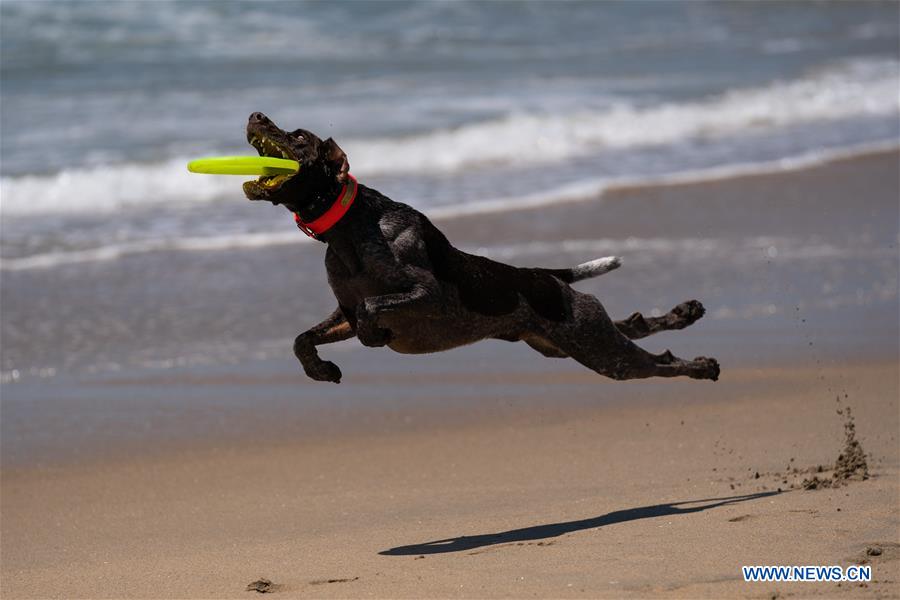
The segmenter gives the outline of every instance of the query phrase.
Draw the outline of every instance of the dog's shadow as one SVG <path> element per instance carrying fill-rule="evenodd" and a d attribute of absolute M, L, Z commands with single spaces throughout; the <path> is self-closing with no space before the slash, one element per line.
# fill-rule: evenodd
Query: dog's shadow
<path fill-rule="evenodd" d="M 382 555 L 422 555 L 465 551 L 487 546 L 546 539 L 578 531 L 641 519 L 688 514 L 737 503 L 763 498 L 783 493 L 777 490 L 737 496 L 686 501 L 626 509 L 582 520 L 539 525 L 496 533 L 457 537 L 397 547 L 378 552 Z"/>

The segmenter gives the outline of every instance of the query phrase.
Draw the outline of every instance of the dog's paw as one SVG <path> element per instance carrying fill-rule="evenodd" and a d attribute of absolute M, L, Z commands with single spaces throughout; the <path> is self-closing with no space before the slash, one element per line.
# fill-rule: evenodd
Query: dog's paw
<path fill-rule="evenodd" d="M 339 367 L 334 363 L 330 361 L 320 361 L 311 365 L 302 365 L 307 376 L 314 380 L 327 382 L 340 383 L 342 373 Z"/>
<path fill-rule="evenodd" d="M 680 329 L 689 326 L 704 316 L 706 311 L 702 304 L 696 300 L 691 300 L 682 303 L 673 308 L 670 312 L 673 328 Z"/>
<path fill-rule="evenodd" d="M 690 363 L 691 368 L 690 377 L 696 379 L 708 379 L 714 381 L 718 380 L 720 373 L 720 367 L 718 362 L 715 358 L 704 357 L 700 356 L 693 359 Z"/>
<path fill-rule="evenodd" d="M 680 304 L 673 309 L 674 312 L 683 318 L 692 322 L 693 322 L 701 318 L 705 315 L 706 310 L 702 303 L 697 300 L 690 300 Z"/>

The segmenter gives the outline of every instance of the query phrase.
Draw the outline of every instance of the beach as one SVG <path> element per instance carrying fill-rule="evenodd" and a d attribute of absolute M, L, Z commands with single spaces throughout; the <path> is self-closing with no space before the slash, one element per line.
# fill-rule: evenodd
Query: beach
<path fill-rule="evenodd" d="M 624 256 L 622 269 L 578 287 L 598 295 L 614 316 L 664 309 L 694 296 L 707 305 L 708 316 L 685 331 L 659 334 L 640 343 L 655 352 L 669 347 L 677 356 L 713 355 L 723 363 L 718 383 L 660 380 L 613 383 L 568 360 L 546 359 L 520 344 L 492 341 L 438 355 L 412 357 L 346 344 L 320 348 L 346 375 L 339 387 L 307 381 L 290 357 L 290 340 L 302 323 L 285 328 L 284 299 L 299 293 L 324 316 L 329 303 L 323 276 L 301 282 L 283 276 L 286 251 L 302 265 L 322 259 L 320 247 L 304 244 L 213 252 L 170 252 L 177 298 L 144 296 L 144 310 L 190 297 L 211 307 L 236 304 L 252 326 L 275 332 L 257 355 L 205 364 L 171 355 L 171 362 L 25 376 L 3 384 L 2 455 L 2 597 L 10 598 L 83 597 L 254 597 L 253 581 L 284 597 L 897 597 L 900 551 L 897 269 L 898 152 L 889 150 L 768 173 L 610 189 L 599 197 L 526 209 L 439 218 L 435 222 L 461 247 L 487 249 L 516 264 L 567 265 L 607 249 Z M 43 302 L 32 291 L 63 277 L 69 286 L 70 310 L 96 327 L 125 318 L 80 289 L 114 281 L 120 290 L 137 289 L 153 252 L 100 263 L 5 272 L 5 311 L 30 301 L 30 318 L 41 319 Z M 741 565 L 872 565 L 871 583 L 744 583 Z M 833 487 L 803 488 L 812 476 L 830 482 L 832 466 L 844 450 L 849 407 L 870 476 Z M 180 336 L 198 336 L 216 324 L 190 318 L 201 306 L 187 302 Z M 235 289 L 222 296 L 198 293 L 211 285 L 199 272 L 225 277 Z M 76 336 L 59 340 L 62 351 L 79 349 Z"/>
<path fill-rule="evenodd" d="M 0 598 L 24 598 L 302 598 L 900 598 L 900 103 L 900 5 L 896 2 L 310 2 L 267 0 L 137 2 L 1 0 L 0 5 Z M 491 339 L 436 354 L 403 355 L 350 340 L 317 348 L 343 371 L 339 386 L 306 378 L 292 351 L 295 339 L 336 311 L 321 244 L 300 232 L 285 205 L 245 199 L 242 177 L 192 174 L 185 166 L 198 157 L 256 155 L 247 138 L 248 115 L 263 112 L 302 147 L 296 203 L 341 148 L 358 183 L 425 214 L 458 249 L 518 267 L 571 268 L 603 257 L 620 257 L 622 267 L 572 286 L 599 299 L 610 318 L 658 317 L 692 299 L 702 303 L 706 314 L 688 327 L 636 340 L 648 353 L 715 358 L 722 368 L 718 382 L 679 378 L 612 381 L 571 360 L 545 357 L 524 344 Z M 817 567 L 860 568 L 871 580 L 789 581 L 753 582 L 750 568 L 770 566 L 815 579 Z"/>
<path fill-rule="evenodd" d="M 745 369 L 729 372 L 718 385 L 672 384 L 639 402 L 578 410 L 559 408 L 550 397 L 544 407 L 493 413 L 473 408 L 465 423 L 446 424 L 410 409 L 402 419 L 376 424 L 368 433 L 271 439 L 262 429 L 241 441 L 154 456 L 67 467 L 3 471 L 3 597 L 245 597 L 247 584 L 267 578 L 284 597 L 770 597 L 774 596 L 896 597 L 898 559 L 897 364 L 793 369 Z M 835 489 L 792 489 L 811 474 L 789 472 L 833 464 L 844 442 L 838 399 L 852 410 L 870 465 L 872 478 Z M 848 564 L 872 564 L 871 583 L 743 583 L 741 565 Z M 603 394 L 616 395 L 618 384 L 594 382 Z M 879 557 L 866 556 L 868 546 L 884 550 Z"/>

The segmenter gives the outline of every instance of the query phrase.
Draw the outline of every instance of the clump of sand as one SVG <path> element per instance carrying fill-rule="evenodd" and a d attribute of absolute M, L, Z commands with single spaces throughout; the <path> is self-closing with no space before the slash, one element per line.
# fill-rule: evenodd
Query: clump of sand
<path fill-rule="evenodd" d="M 246 591 L 255 591 L 259 593 L 272 593 L 278 591 L 281 586 L 274 584 L 271 580 L 264 578 L 259 579 L 247 585 Z"/>
<path fill-rule="evenodd" d="M 806 490 L 840 487 L 853 480 L 865 480 L 869 478 L 869 472 L 865 453 L 856 437 L 855 421 L 850 407 L 841 408 L 839 396 L 837 414 L 844 417 L 844 446 L 834 465 L 831 478 L 821 478 L 817 475 L 803 480 L 801 486 Z M 825 470 L 820 467 L 820 472 Z"/>

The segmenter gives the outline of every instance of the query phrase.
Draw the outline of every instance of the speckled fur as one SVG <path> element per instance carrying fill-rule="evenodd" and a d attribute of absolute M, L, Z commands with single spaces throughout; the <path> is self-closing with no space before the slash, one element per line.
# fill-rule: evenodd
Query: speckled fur
<path fill-rule="evenodd" d="M 421 213 L 360 184 L 355 202 L 339 223 L 318 238 L 327 245 L 325 260 L 329 282 L 339 306 L 326 320 L 296 337 L 294 351 L 309 378 L 339 383 L 342 372 L 333 362 L 321 360 L 315 347 L 356 336 L 366 347 L 386 346 L 397 352 L 414 354 L 437 352 L 491 338 L 525 342 L 547 357 L 571 357 L 598 373 L 616 379 L 681 376 L 717 380 L 720 369 L 715 359 L 699 357 L 687 362 L 668 353 L 650 354 L 630 341 L 659 331 L 684 328 L 703 316 L 703 306 L 695 300 L 682 303 L 661 318 L 644 318 L 639 312 L 621 322 L 613 322 L 595 296 L 579 292 L 567 285 L 581 277 L 599 274 L 619 265 L 611 258 L 601 270 L 519 268 L 460 251 Z M 264 135 L 302 164 L 300 172 L 276 190 L 259 191 L 258 186 L 244 185 L 248 198 L 282 204 L 308 222 L 325 212 L 340 192 L 349 166 L 346 156 L 332 139 L 323 141 L 309 131 L 283 132 L 261 113 L 253 113 L 248 124 L 248 139 Z"/>

